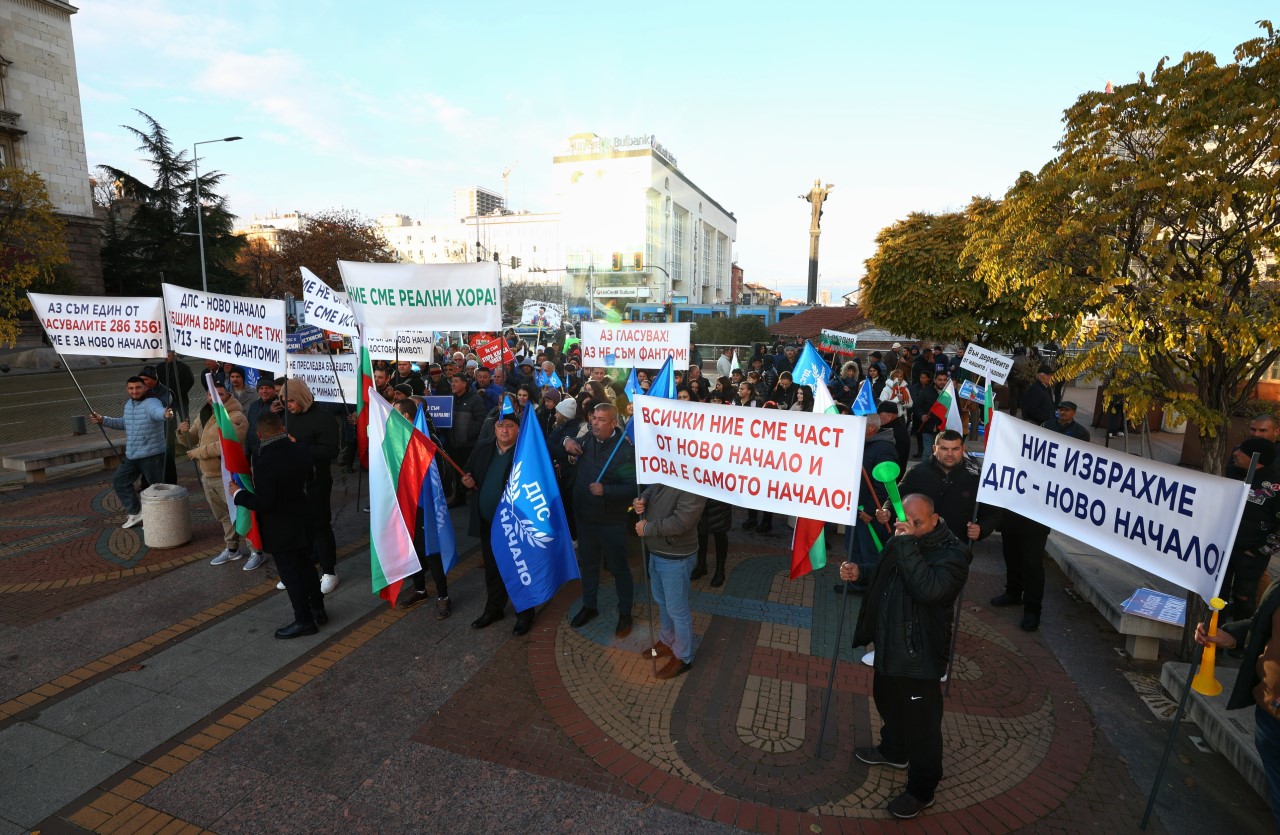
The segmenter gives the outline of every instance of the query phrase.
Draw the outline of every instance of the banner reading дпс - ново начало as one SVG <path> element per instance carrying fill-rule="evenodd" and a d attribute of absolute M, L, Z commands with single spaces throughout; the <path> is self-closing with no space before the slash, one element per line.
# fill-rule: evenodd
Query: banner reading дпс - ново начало
<path fill-rule="evenodd" d="M 998 412 L 989 424 L 978 501 L 1012 510 L 1200 595 L 1207 601 L 1217 595 L 1248 492 L 1247 483 L 1199 473 L 1084 442 Z"/>
<path fill-rule="evenodd" d="M 169 284 L 161 284 L 170 344 L 173 350 L 188 355 L 271 371 L 278 377 L 286 372 L 285 303 L 281 300 L 241 297 L 207 293 Z"/>

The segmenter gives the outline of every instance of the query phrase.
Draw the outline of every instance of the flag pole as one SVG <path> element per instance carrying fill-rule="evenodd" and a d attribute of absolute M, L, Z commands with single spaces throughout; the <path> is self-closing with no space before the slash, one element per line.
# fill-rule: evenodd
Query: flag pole
<path fill-rule="evenodd" d="M 1192 687 L 1195 670 L 1201 663 L 1204 647 L 1197 643 L 1195 655 L 1187 670 L 1186 681 L 1170 729 L 1166 744 L 1153 784 L 1139 828 L 1145 831 L 1149 822 L 1170 756 L 1176 740 L 1178 730 Z M 1244 480 L 1248 483 L 1251 479 L 1259 459 L 1259 453 L 1254 452 L 1245 471 Z M 1186 611 L 1190 612 L 1190 605 Z"/>
<path fill-rule="evenodd" d="M 55 351 L 62 365 L 67 371 L 84 402 L 91 414 L 98 414 L 89 402 L 85 393 L 71 369 L 60 352 Z M 121 458 L 121 456 L 111 439 L 106 433 L 105 428 L 102 424 L 97 424 L 104 438 L 108 443 L 115 457 Z"/>
<path fill-rule="evenodd" d="M 815 758 L 821 759 L 824 738 L 833 690 L 835 677 L 839 656 L 841 636 L 846 613 L 848 600 L 851 595 L 851 583 L 846 580 L 837 622 L 837 630 L 834 638 L 831 664 L 821 712 Z M 847 548 L 847 560 L 852 563 L 854 540 L 853 531 L 851 525 L 849 540 Z M 821 535 L 826 538 L 825 525 Z"/>
<path fill-rule="evenodd" d="M 646 619 L 649 636 L 649 647 L 656 646 L 656 638 L 653 626 L 653 615 L 652 606 L 653 600 L 652 589 L 649 579 L 649 562 L 651 558 L 643 537 L 640 537 L 640 542 L 642 554 L 642 567 L 643 575 L 642 584 L 645 590 L 645 597 Z M 656 677 L 658 666 L 657 656 L 650 652 L 653 670 Z M 640 500 L 642 493 L 641 484 L 636 483 L 636 499 Z M 644 514 L 638 514 L 642 519 Z"/>
<path fill-rule="evenodd" d="M 946 683 L 944 689 L 944 697 L 949 697 L 954 659 L 958 643 L 959 621 L 963 603 L 964 591 L 963 584 L 957 596 L 953 612 L 953 626 L 946 673 Z M 970 520 L 972 524 L 976 524 L 978 516 L 978 504 L 975 499 L 974 509 Z M 972 551 L 976 540 L 969 539 L 968 546 L 968 555 L 970 562 L 972 559 Z"/>

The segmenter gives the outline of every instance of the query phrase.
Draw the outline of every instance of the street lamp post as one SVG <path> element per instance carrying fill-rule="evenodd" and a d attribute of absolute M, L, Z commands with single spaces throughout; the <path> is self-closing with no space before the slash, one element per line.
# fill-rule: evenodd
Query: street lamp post
<path fill-rule="evenodd" d="M 208 293 L 207 278 L 203 240 L 202 217 L 203 213 L 199 179 L 197 147 L 202 144 L 208 144 L 222 142 L 231 142 L 241 140 L 240 135 L 213 140 L 201 141 L 193 143 L 193 163 L 195 180 L 197 228 L 198 247 L 203 291 Z"/>

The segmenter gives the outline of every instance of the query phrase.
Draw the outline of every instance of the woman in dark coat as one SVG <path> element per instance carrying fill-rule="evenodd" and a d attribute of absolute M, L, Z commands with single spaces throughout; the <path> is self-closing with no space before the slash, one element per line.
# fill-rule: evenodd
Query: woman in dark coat
<path fill-rule="evenodd" d="M 722 586 L 725 580 L 724 572 L 728 549 L 727 532 L 732 522 L 732 507 L 726 503 L 708 498 L 698 524 L 698 548 L 696 565 L 690 576 L 691 581 L 699 579 L 707 575 L 707 561 L 709 537 L 714 537 L 716 555 L 714 572 L 710 584 L 713 588 Z"/>

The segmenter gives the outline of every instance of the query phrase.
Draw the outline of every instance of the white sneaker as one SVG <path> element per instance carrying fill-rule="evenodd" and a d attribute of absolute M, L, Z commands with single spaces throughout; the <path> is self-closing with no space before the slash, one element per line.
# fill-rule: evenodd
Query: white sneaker
<path fill-rule="evenodd" d="M 260 567 L 265 560 L 263 553 L 255 551 L 251 553 L 249 558 L 243 567 L 243 571 L 251 571 Z"/>
<path fill-rule="evenodd" d="M 339 579 L 336 575 L 330 574 L 322 574 L 320 588 L 323 594 L 331 593 L 339 584 Z"/>
<path fill-rule="evenodd" d="M 862 657 L 861 661 L 864 665 L 869 666 L 874 666 L 874 660 L 875 652 L 874 650 L 867 653 Z"/>
<path fill-rule="evenodd" d="M 286 589 L 285 585 L 282 580 L 278 582 L 276 586 L 277 590 L 284 590 Z"/>
<path fill-rule="evenodd" d="M 121 527 L 127 529 L 138 525 L 142 523 L 143 519 L 142 515 L 140 513 L 136 514 L 129 514 Z"/>
<path fill-rule="evenodd" d="M 211 560 L 210 565 L 216 566 L 241 559 L 242 556 L 238 550 L 233 551 L 225 548 L 220 554 L 216 556 Z"/>

